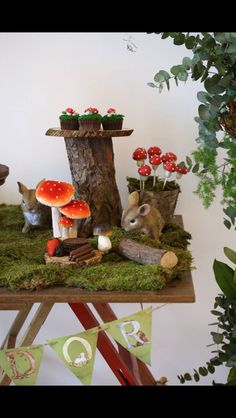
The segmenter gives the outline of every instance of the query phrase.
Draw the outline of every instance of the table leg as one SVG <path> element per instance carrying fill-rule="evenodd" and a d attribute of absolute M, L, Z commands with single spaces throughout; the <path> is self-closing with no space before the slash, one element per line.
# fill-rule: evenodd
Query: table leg
<path fill-rule="evenodd" d="M 97 346 L 102 355 L 115 375 L 119 381 L 123 386 L 131 386 L 129 385 L 137 386 L 141 385 L 139 378 L 135 375 L 131 371 L 121 356 L 117 351 L 104 331 L 100 331 L 98 337 L 98 341 Z M 79 303 L 70 303 L 69 305 L 86 330 L 100 325 L 90 309 L 87 304 Z"/>
<path fill-rule="evenodd" d="M 133 373 L 139 380 L 141 385 L 156 385 L 156 381 L 148 368 L 145 363 L 144 363 L 127 350 L 124 347 L 117 343 L 119 352 L 122 358 L 130 369 L 131 369 Z M 104 322 L 110 322 L 118 319 L 108 303 L 93 303 L 94 307 Z"/>
<path fill-rule="evenodd" d="M 19 345 L 19 347 L 23 346 L 27 346 L 31 345 L 39 331 L 44 323 L 54 304 L 55 303 L 41 303 L 25 333 L 25 334 Z M 24 315 L 22 310 L 22 316 L 20 311 L 8 334 L 11 338 L 11 331 L 19 328 L 19 329 L 16 335 L 13 334 L 14 339 L 10 340 L 10 337 L 7 341 L 7 336 L 4 343 L 8 342 L 7 348 L 15 347 L 15 343 L 17 335 L 18 335 L 19 331 L 24 323 L 32 306 L 33 305 L 29 305 L 27 314 Z M 10 385 L 11 381 L 10 378 L 4 373 L 0 381 L 0 386 Z"/>

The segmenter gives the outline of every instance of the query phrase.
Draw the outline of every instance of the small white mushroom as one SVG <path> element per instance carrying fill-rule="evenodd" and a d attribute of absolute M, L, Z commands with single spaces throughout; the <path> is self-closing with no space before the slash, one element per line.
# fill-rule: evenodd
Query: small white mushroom
<path fill-rule="evenodd" d="M 98 250 L 102 251 L 103 252 L 107 252 L 112 248 L 112 244 L 110 238 L 108 237 L 112 234 L 110 226 L 107 224 L 101 224 L 103 225 L 98 225 L 94 227 L 93 231 L 93 235 L 96 236 L 98 236 Z"/>

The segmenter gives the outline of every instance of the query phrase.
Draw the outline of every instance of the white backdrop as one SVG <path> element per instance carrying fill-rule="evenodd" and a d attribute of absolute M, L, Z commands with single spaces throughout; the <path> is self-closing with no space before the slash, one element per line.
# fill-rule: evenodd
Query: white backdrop
<path fill-rule="evenodd" d="M 59 125 L 58 115 L 67 107 L 77 108 L 81 113 L 89 106 L 96 107 L 104 114 L 109 106 L 125 115 L 124 127 L 135 129 L 130 137 L 114 138 L 116 176 L 123 206 L 127 201 L 127 189 L 125 177 L 129 175 L 136 176 L 136 165 L 132 159 L 132 153 L 135 147 L 157 145 L 165 151 L 173 151 L 183 160 L 196 146 L 197 126 L 193 119 L 197 114 L 198 102 L 195 95 L 201 88 L 199 83 L 190 81 L 177 87 L 172 81 L 170 93 L 165 89 L 161 94 L 147 86 L 147 82 L 152 81 L 153 75 L 160 69 L 169 69 L 172 65 L 180 63 L 183 56 L 191 56 L 184 47 L 173 46 L 170 40 L 162 40 L 156 34 L 129 33 L 137 47 L 136 53 L 126 51 L 125 33 L 0 33 L 0 54 L 1 58 L 0 75 L 1 152 L 0 163 L 10 166 L 10 174 L 4 185 L 0 187 L 0 203 L 19 204 L 20 198 L 16 182 L 21 181 L 32 189 L 42 177 L 72 181 L 63 138 L 45 137 L 46 129 Z M 197 184 L 197 178 L 191 173 L 181 179 L 181 192 L 176 212 L 183 215 L 185 228 L 192 233 L 193 238 L 191 248 L 196 268 L 193 272 L 196 300 L 196 304 L 169 304 L 153 313 L 153 327 L 152 372 L 157 378 L 165 374 L 171 386 L 179 384 L 177 375 L 201 366 L 211 357 L 210 349 L 205 346 L 212 342 L 210 332 L 214 328 L 207 325 L 215 320 L 210 312 L 219 289 L 215 283 L 212 268 L 214 258 L 226 261 L 222 251 L 224 246 L 234 247 L 235 235 L 223 226 L 220 195 L 210 209 L 205 210 L 200 201 L 193 193 Z M 43 343 L 46 339 L 82 331 L 82 327 L 66 304 L 56 304 L 34 343 Z M 50 348 L 46 349 L 37 383 L 43 385 L 80 384 L 57 358 Z M 101 356 L 97 353 L 93 383 L 97 385 L 118 385 L 117 381 Z M 140 310 L 140 304 L 112 304 L 118 318 Z M 15 312 L 0 312 L 0 340 L 4 338 Z M 228 370 L 220 366 L 214 376 L 215 381 L 224 381 Z M 200 384 L 212 384 L 212 375 L 202 379 Z"/>

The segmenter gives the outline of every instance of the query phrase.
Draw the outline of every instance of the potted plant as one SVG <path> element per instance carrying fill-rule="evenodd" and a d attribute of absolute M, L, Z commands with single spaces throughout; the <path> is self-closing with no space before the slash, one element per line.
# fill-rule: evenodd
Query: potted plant
<path fill-rule="evenodd" d="M 80 130 L 99 130 L 101 126 L 101 121 L 102 117 L 99 113 L 99 109 L 95 108 L 90 107 L 90 108 L 85 109 L 84 114 L 80 115 L 79 118 Z"/>
<path fill-rule="evenodd" d="M 120 114 L 117 114 L 115 109 L 114 108 L 110 108 L 107 110 L 107 114 L 102 117 L 102 125 L 104 130 L 121 130 L 123 125 L 123 123 L 124 115 Z"/>
<path fill-rule="evenodd" d="M 161 149 L 157 146 L 151 146 L 146 152 L 146 149 L 141 147 L 134 150 L 132 157 L 136 161 L 138 169 L 139 179 L 127 177 L 129 194 L 135 191 L 139 191 L 140 197 L 142 203 L 149 203 L 157 208 L 167 223 L 172 221 L 177 202 L 179 193 L 181 192 L 179 184 L 175 180 L 171 181 L 167 181 L 175 171 L 178 180 L 189 171 L 184 161 L 177 163 L 177 156 L 172 152 L 162 153 Z M 149 165 L 144 162 L 149 157 Z M 160 176 L 156 175 L 157 169 L 160 173 Z M 162 164 L 163 171 L 159 170 Z M 153 176 L 150 176 L 151 172 L 153 172 Z"/>
<path fill-rule="evenodd" d="M 79 123 L 78 119 L 79 115 L 73 108 L 68 108 L 64 111 L 61 112 L 63 113 L 59 116 L 61 129 L 74 130 L 78 130 L 79 128 Z"/>
<path fill-rule="evenodd" d="M 221 202 L 225 216 L 224 223 L 227 228 L 235 225 L 236 211 L 236 193 L 235 189 L 236 179 L 236 32 L 203 32 L 196 35 L 180 32 L 163 32 L 162 39 L 171 37 L 175 45 L 183 45 L 194 54 L 192 58 L 184 57 L 181 64 L 173 66 L 169 72 L 162 70 L 156 73 L 153 82 L 147 84 L 151 87 L 158 88 L 161 93 L 165 84 L 170 89 L 170 78 L 174 79 L 177 85 L 180 80 L 186 82 L 189 76 L 194 80 L 200 80 L 204 85 L 204 90 L 198 92 L 197 96 L 200 103 L 198 110 L 198 115 L 195 119 L 199 128 L 199 135 L 196 140 L 198 147 L 192 154 L 192 159 L 187 157 L 188 168 L 199 177 L 199 183 L 196 192 L 202 200 L 205 207 L 209 207 L 214 199 L 216 187 L 221 187 L 223 198 Z M 227 380 L 227 385 L 236 385 L 236 271 L 224 263 L 215 260 L 213 267 L 216 281 L 223 293 L 215 298 L 214 309 L 210 312 L 217 317 L 217 331 L 211 333 L 214 342 L 217 346 L 217 350 L 214 350 L 215 356 L 207 362 L 206 366 L 194 371 L 193 377 L 197 382 L 201 376 L 205 376 L 209 373 L 214 373 L 215 366 L 223 364 L 230 368 Z M 236 263 L 236 253 L 225 246 L 224 251 L 226 256 L 234 263 Z M 193 378 L 188 372 L 178 377 L 182 383 Z M 218 154 L 224 162 L 219 165 L 217 161 Z"/>

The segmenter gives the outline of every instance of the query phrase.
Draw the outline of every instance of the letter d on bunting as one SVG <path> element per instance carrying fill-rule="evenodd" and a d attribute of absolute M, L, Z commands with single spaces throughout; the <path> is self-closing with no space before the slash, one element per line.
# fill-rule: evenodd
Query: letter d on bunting
<path fill-rule="evenodd" d="M 124 347 L 137 357 L 142 361 L 150 365 L 151 365 L 151 341 L 152 319 L 152 306 L 146 309 L 129 316 L 106 324 L 105 331 Z"/>

